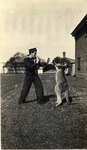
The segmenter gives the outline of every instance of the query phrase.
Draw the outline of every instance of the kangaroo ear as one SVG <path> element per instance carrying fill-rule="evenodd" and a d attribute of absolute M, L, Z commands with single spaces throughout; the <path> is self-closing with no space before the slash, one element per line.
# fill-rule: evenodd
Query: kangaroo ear
<path fill-rule="evenodd" d="M 54 60 L 53 60 L 52 64 L 55 65 L 56 64 Z"/>
<path fill-rule="evenodd" d="M 51 62 L 50 61 L 50 58 L 47 58 L 47 63 Z"/>

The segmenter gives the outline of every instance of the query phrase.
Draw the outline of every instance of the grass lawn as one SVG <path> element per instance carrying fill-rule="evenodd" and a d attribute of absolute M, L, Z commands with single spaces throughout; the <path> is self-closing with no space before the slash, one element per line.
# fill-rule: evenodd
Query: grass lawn
<path fill-rule="evenodd" d="M 56 98 L 54 90 L 55 82 L 55 77 L 54 73 L 47 73 L 40 75 L 43 84 L 45 96 L 49 98 L 49 101 L 42 105 L 38 104 L 35 100 L 36 97 L 35 92 L 33 85 L 27 98 L 28 103 L 22 104 L 23 105 L 18 105 L 18 101 L 22 87 L 24 79 L 24 74 L 2 74 L 1 77 L 1 143 L 2 149 L 86 149 L 87 147 L 87 80 L 82 79 L 73 77 L 67 76 L 67 80 L 69 85 L 70 95 L 72 99 L 71 105 L 67 105 L 67 103 L 63 101 L 63 105 L 59 106 L 55 108 L 54 105 Z"/>

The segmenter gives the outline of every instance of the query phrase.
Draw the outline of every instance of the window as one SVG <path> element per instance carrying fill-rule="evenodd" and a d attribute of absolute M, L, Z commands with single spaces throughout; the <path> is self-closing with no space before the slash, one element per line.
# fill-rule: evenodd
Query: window
<path fill-rule="evenodd" d="M 79 56 L 78 58 L 78 70 L 82 69 L 81 68 L 80 66 L 80 62 L 81 58 Z"/>

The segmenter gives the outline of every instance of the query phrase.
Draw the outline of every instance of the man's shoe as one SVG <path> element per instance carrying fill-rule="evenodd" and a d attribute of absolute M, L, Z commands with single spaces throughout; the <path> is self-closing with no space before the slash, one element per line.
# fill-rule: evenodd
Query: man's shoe
<path fill-rule="evenodd" d="M 22 104 L 26 103 L 26 101 L 19 101 L 18 104 Z"/>

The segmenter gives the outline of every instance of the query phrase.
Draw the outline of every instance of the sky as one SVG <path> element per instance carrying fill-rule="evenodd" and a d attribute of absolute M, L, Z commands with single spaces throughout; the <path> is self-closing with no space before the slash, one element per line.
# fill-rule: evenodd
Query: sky
<path fill-rule="evenodd" d="M 38 51 L 38 56 L 39 56 L 44 59 L 47 59 L 48 57 L 53 58 L 57 56 L 61 57 L 63 52 L 65 51 L 66 52 L 66 56 L 73 59 L 75 58 L 75 41 L 74 37 L 72 37 L 71 33 L 87 13 L 87 0 L 35 0 L 0 0 L 0 62 L 5 62 L 16 53 L 19 52 L 26 54 L 28 54 L 28 49 L 31 48 L 36 47 Z"/>

